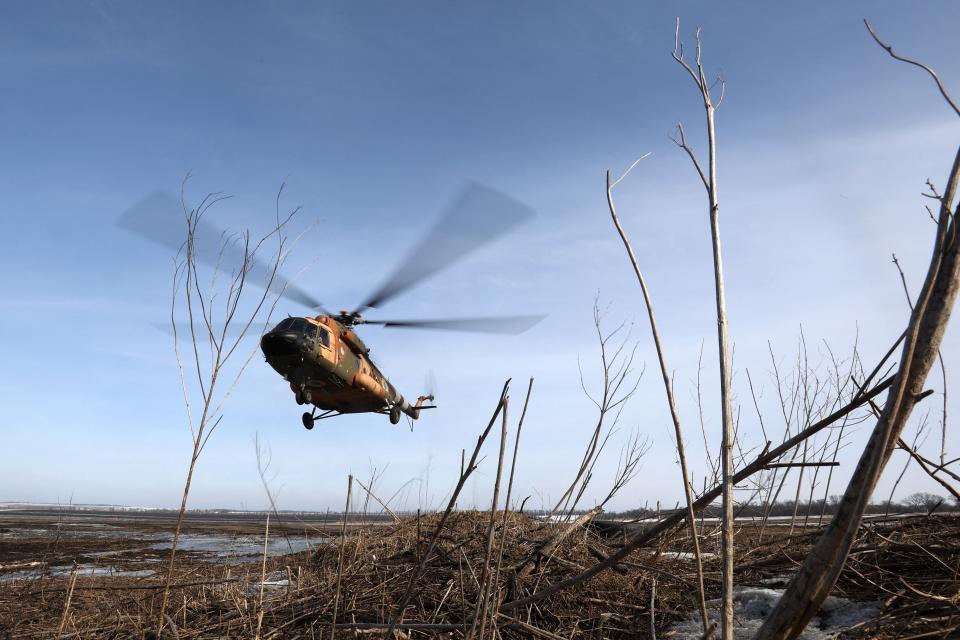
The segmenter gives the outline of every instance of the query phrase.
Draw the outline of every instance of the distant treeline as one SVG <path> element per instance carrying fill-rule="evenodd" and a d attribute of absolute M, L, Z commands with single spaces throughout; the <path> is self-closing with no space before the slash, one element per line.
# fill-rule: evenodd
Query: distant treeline
<path fill-rule="evenodd" d="M 797 516 L 803 518 L 834 515 L 841 497 L 834 495 L 827 500 L 801 501 L 797 503 L 791 500 L 779 501 L 769 506 L 756 502 L 738 506 L 736 517 L 780 517 Z M 924 513 L 960 511 L 960 500 L 931 493 L 919 492 L 910 495 L 900 501 L 870 503 L 866 513 L 874 515 Z M 208 516 L 246 520 L 264 518 L 270 513 L 282 520 L 308 519 L 314 522 L 339 522 L 343 517 L 342 510 L 311 511 L 307 510 L 282 510 L 271 512 L 265 510 L 191 509 L 186 512 L 187 519 Z M 61 505 L 17 503 L 5 503 L 3 510 L 10 512 L 75 512 L 116 513 L 150 515 L 175 515 L 177 510 L 109 505 Z M 658 508 L 645 507 L 619 511 L 605 511 L 601 517 L 623 519 L 641 519 L 663 517 L 677 510 L 686 510 L 682 504 L 662 505 Z M 391 521 L 394 517 L 380 510 L 371 508 L 366 511 L 352 509 L 348 516 L 370 522 Z M 534 518 L 563 517 L 563 512 L 552 514 L 548 510 L 528 509 L 523 512 Z M 703 510 L 704 517 L 719 517 L 721 512 L 718 504 Z M 397 509 L 394 514 L 403 518 L 417 518 L 418 511 Z M 584 514 L 588 509 L 576 509 L 572 515 Z M 467 512 L 473 509 L 460 509 Z"/>
<path fill-rule="evenodd" d="M 789 516 L 810 517 L 835 514 L 840 501 L 840 496 L 831 496 L 826 500 L 802 501 L 798 503 L 792 500 L 779 501 L 771 505 L 752 503 L 740 506 L 736 513 L 737 517 L 780 517 Z M 943 512 L 960 510 L 960 502 L 954 499 L 930 493 L 920 492 L 911 495 L 900 501 L 886 501 L 870 503 L 865 513 L 874 515 Z M 658 513 L 656 509 L 640 508 L 617 512 L 606 512 L 607 517 L 638 519 L 657 517 Z M 706 509 L 703 513 L 706 517 L 717 517 L 721 516 L 719 505 L 714 505 Z M 661 508 L 660 515 L 668 514 L 678 509 L 683 509 L 682 505 L 671 505 L 671 508 Z"/>

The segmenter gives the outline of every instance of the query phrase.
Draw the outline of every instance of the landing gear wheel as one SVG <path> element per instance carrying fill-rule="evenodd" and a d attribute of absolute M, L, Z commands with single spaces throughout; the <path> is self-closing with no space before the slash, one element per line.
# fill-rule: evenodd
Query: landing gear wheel
<path fill-rule="evenodd" d="M 308 412 L 304 412 L 302 416 L 302 421 L 303 425 L 307 430 L 311 430 L 314 426 L 315 420 L 312 413 Z"/>
<path fill-rule="evenodd" d="M 390 410 L 389 417 L 390 423 L 395 425 L 399 423 L 401 418 L 401 412 L 399 406 L 393 406 Z"/>
<path fill-rule="evenodd" d="M 310 404 L 312 401 L 312 393 L 304 387 L 302 385 L 296 394 L 296 401 L 299 405 Z"/>

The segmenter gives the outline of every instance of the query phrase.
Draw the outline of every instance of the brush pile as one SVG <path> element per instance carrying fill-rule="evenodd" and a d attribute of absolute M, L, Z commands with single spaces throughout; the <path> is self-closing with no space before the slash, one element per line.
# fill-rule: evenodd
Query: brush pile
<path fill-rule="evenodd" d="M 649 634 L 651 579 L 659 574 L 687 573 L 690 563 L 643 555 L 652 570 L 627 569 L 603 573 L 579 587 L 565 591 L 521 611 L 500 611 L 501 604 L 589 567 L 616 544 L 579 524 L 548 524 L 514 513 L 497 512 L 492 536 L 488 536 L 490 513 L 453 512 L 437 534 L 440 515 L 404 520 L 391 526 L 370 527 L 319 548 L 310 560 L 311 570 L 303 574 L 297 588 L 300 598 L 278 597 L 264 604 L 263 638 L 329 637 L 335 614 L 337 637 L 383 636 L 393 622 L 400 637 L 464 637 L 471 634 L 490 637 L 494 626 L 502 637 L 595 637 L 642 637 Z M 676 617 L 694 605 L 685 579 L 676 575 L 678 589 L 662 588 L 657 592 L 656 615 Z M 226 616 L 226 611 L 207 611 L 207 615 Z M 229 634 L 230 621 L 219 629 Z"/>
<path fill-rule="evenodd" d="M 881 616 L 863 626 L 864 635 L 873 638 L 919 638 L 960 637 L 960 519 L 955 516 L 917 516 L 863 527 L 848 559 L 835 591 L 853 599 L 874 598 L 881 600 L 883 605 Z"/>
<path fill-rule="evenodd" d="M 864 523 L 832 594 L 856 602 L 873 602 L 880 613 L 850 627 L 842 637 L 888 639 L 960 637 L 960 518 L 955 514 L 899 516 Z M 737 584 L 785 586 L 822 532 L 819 527 L 790 537 L 773 538 L 763 542 L 749 541 L 750 531 L 737 542 L 743 545 L 737 571 Z"/>
<path fill-rule="evenodd" d="M 619 566 L 526 607 L 512 608 L 503 605 L 582 571 L 618 548 L 623 538 L 619 533 L 599 532 L 583 522 L 549 523 L 512 512 L 496 512 L 491 534 L 489 512 L 452 512 L 438 531 L 442 516 L 437 514 L 385 524 L 352 527 L 348 534 L 300 554 L 276 557 L 238 567 L 184 562 L 178 571 L 160 638 L 246 638 L 386 638 L 392 624 L 395 638 L 650 638 L 652 625 L 658 638 L 671 637 L 682 620 L 697 616 L 696 566 L 691 558 L 689 539 L 679 529 L 650 548 L 635 551 Z M 834 594 L 873 611 L 870 618 L 813 637 L 872 638 L 947 637 L 960 633 L 957 572 L 960 567 L 960 520 L 952 515 L 889 520 L 866 524 Z M 0 583 L 0 638 L 61 637 L 104 638 L 157 637 L 160 592 L 156 576 L 149 579 L 62 578 L 36 583 Z M 799 529 L 788 535 L 785 527 L 748 525 L 738 530 L 739 557 L 737 583 L 767 589 L 783 586 L 822 529 Z M 719 538 L 706 522 L 702 528 L 707 599 L 719 596 L 719 568 L 712 545 Z"/>

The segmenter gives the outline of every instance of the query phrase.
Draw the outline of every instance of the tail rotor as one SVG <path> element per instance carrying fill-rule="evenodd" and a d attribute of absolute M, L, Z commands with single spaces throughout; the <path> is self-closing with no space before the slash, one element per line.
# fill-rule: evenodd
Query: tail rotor
<path fill-rule="evenodd" d="M 432 402 L 433 402 L 436 394 L 436 378 L 434 373 L 432 370 L 428 370 L 425 377 L 423 398 Z"/>

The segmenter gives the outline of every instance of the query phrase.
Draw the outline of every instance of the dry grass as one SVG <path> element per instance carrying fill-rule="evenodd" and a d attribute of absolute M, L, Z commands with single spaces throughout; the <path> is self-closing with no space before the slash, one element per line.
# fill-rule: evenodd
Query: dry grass
<path fill-rule="evenodd" d="M 267 559 L 268 583 L 290 579 L 288 584 L 267 585 L 262 611 L 259 607 L 260 563 L 231 567 L 184 559 L 178 566 L 171 603 L 164 638 L 254 637 L 262 613 L 261 638 L 330 638 L 339 555 L 343 557 L 336 631 L 337 638 L 384 637 L 392 620 L 400 637 L 467 637 L 479 592 L 479 576 L 486 552 L 489 513 L 456 512 L 451 515 L 429 559 L 422 556 L 440 516 L 406 519 L 397 524 L 360 528 L 312 552 Z M 590 566 L 601 555 L 614 551 L 622 538 L 582 527 L 563 540 L 552 557 L 539 556 L 535 550 L 563 528 L 510 512 L 504 521 L 500 512 L 496 518 L 495 549 L 504 541 L 503 567 L 491 593 L 495 627 L 488 627 L 504 638 L 649 638 L 651 587 L 656 578 L 655 616 L 659 637 L 666 637 L 671 622 L 696 610 L 693 562 L 657 553 L 688 548 L 690 541 L 679 531 L 655 548 L 635 551 L 623 565 L 521 611 L 498 613 L 498 603 L 528 594 Z M 882 618 L 849 631 L 844 637 L 896 638 L 913 637 L 948 637 L 960 628 L 960 611 L 957 607 L 960 560 L 960 521 L 952 516 L 892 520 L 864 527 L 835 593 L 854 600 L 882 601 Z M 161 590 L 153 588 L 157 579 L 78 578 L 66 609 L 70 577 L 0 584 L 0 638 L 53 637 L 63 621 L 62 637 L 105 638 L 153 637 Z M 760 584 L 766 578 L 789 575 L 820 531 L 811 527 L 787 539 L 785 527 L 768 528 L 760 544 L 756 527 L 739 529 L 737 584 Z M 402 619 L 397 607 L 412 574 L 422 561 L 425 569 Z M 705 568 L 708 598 L 719 595 L 719 562 L 708 559 Z M 704 551 L 713 553 L 717 537 L 706 530 Z M 516 569 L 529 560 L 534 568 L 519 575 Z"/>

